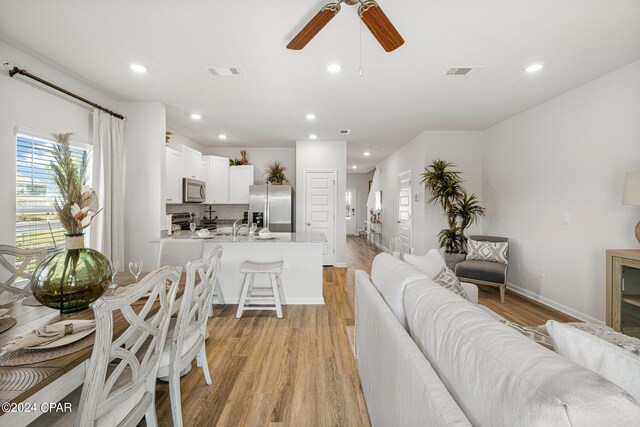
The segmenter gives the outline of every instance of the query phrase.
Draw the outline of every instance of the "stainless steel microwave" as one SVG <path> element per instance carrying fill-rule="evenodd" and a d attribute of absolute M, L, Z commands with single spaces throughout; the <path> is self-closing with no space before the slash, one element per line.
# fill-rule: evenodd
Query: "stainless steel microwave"
<path fill-rule="evenodd" d="M 193 179 L 187 178 L 183 178 L 183 203 L 201 203 L 205 202 L 206 194 L 206 186 L 205 182 Z"/>

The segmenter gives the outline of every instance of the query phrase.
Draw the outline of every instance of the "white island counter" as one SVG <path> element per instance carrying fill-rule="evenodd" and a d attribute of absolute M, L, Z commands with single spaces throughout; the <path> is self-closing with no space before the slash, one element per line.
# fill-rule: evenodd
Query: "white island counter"
<path fill-rule="evenodd" d="M 326 239 L 323 234 L 315 233 L 308 234 L 302 233 L 271 233 L 272 240 L 261 240 L 255 237 L 239 236 L 235 238 L 231 236 L 214 236 L 204 239 L 204 252 L 208 250 L 214 245 L 220 245 L 224 247 L 220 276 L 220 282 L 226 303 L 237 304 L 239 300 L 244 277 L 239 271 L 241 264 L 245 261 L 263 262 L 284 261 L 283 272 L 281 276 L 283 290 L 287 304 L 324 304 L 322 289 L 323 283 L 323 247 L 326 243 Z M 191 239 L 192 234 L 188 231 L 182 231 L 161 239 Z M 260 281 L 256 277 L 256 284 L 263 285 L 268 283 Z"/>

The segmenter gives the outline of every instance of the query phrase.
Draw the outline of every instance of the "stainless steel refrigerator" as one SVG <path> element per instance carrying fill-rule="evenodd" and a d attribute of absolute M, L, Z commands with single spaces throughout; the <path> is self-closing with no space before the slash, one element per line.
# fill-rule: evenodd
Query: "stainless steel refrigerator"
<path fill-rule="evenodd" d="M 250 186 L 249 203 L 249 216 L 248 220 L 249 224 L 256 223 L 259 229 L 266 227 L 272 232 L 292 232 L 293 214 L 293 193 L 291 185 L 268 185 L 254 185 Z"/>

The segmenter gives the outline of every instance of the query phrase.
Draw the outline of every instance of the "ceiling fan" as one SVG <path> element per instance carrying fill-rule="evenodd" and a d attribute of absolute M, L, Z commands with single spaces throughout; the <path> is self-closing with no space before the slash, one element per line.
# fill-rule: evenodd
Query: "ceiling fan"
<path fill-rule="evenodd" d="M 288 49 L 296 50 L 300 50 L 306 46 L 320 31 L 341 9 L 341 2 L 352 6 L 359 3 L 358 13 L 360 17 L 384 49 L 388 52 L 395 50 L 403 44 L 404 40 L 382 10 L 376 1 L 372 0 L 338 0 L 337 2 L 326 4 L 293 39 L 287 46 Z"/>

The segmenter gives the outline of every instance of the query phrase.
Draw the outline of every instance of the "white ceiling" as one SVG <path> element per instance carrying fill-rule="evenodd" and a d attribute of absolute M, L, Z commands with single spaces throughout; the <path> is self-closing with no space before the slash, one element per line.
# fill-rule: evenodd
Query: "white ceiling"
<path fill-rule="evenodd" d="M 314 132 L 321 139 L 336 140 L 340 129 L 349 128 L 349 165 L 358 164 L 363 171 L 424 130 L 480 130 L 640 58 L 640 0 L 378 0 L 407 43 L 393 53 L 385 53 L 358 18 L 355 7 L 346 6 L 303 51 L 289 51 L 284 46 L 326 1 L 274 0 L 270 1 L 122 0 L 34 0 L 0 2 L 0 32 L 115 94 L 121 100 L 158 100 L 168 105 L 168 125 L 204 145 L 251 146 L 288 146 Z M 452 78 L 442 76 L 451 65 L 481 65 L 485 67 L 477 76 Z M 239 77 L 212 77 L 205 66 L 239 66 L 243 74 Z M 145 76 L 133 75 L 127 64 L 141 61 L 151 69 Z M 536 75 L 525 75 L 523 66 L 541 60 L 546 68 Z M 327 63 L 340 62 L 344 70 L 336 76 L 326 73 Z M 200 112 L 204 119 L 196 123 L 188 118 L 190 112 Z M 305 119 L 306 112 L 315 112 L 319 118 L 313 123 Z M 367 146 L 374 146 L 371 158 L 361 156 Z M 221 132 L 230 136 L 224 144 L 216 139 Z M 363 77 L 357 73 L 361 54 Z"/>

